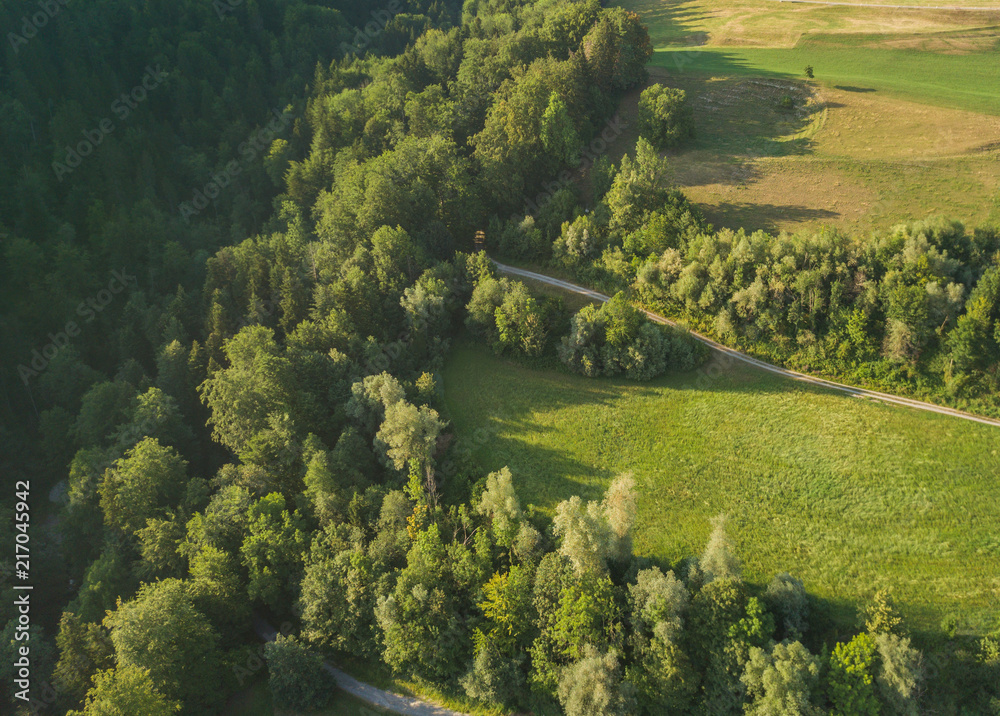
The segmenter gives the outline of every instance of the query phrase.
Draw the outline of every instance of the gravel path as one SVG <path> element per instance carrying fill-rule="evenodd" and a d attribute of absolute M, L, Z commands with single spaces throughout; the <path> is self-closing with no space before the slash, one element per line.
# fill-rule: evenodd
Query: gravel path
<path fill-rule="evenodd" d="M 326 662 L 325 668 L 332 676 L 341 690 L 373 706 L 406 716 L 470 716 L 414 697 L 408 697 L 380 689 L 360 681 Z M 254 628 L 259 638 L 265 641 L 274 641 L 277 631 L 260 616 L 254 615 Z"/>
<path fill-rule="evenodd" d="M 785 369 L 755 358 L 740 351 L 732 349 L 693 331 L 688 331 L 698 340 L 731 359 L 746 363 L 760 369 L 798 381 L 846 393 L 854 397 L 870 399 L 994 426 L 1000 426 L 1000 420 L 974 415 L 957 410 L 913 399 L 882 393 L 835 382 Z M 604 303 L 611 299 L 606 295 L 572 283 L 537 273 L 504 265 L 494 262 L 500 272 L 527 278 L 570 291 Z M 679 327 L 676 323 L 657 314 L 648 311 L 644 311 L 651 320 L 658 323 Z"/>

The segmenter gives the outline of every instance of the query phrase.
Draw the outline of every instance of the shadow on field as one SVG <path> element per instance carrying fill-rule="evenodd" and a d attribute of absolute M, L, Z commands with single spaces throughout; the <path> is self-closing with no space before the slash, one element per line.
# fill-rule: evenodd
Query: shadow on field
<path fill-rule="evenodd" d="M 705 205 L 701 208 L 713 225 L 742 227 L 749 231 L 761 230 L 773 234 L 779 233 L 778 221 L 802 221 L 835 220 L 841 215 L 833 211 L 802 206 L 778 205 L 762 203 L 733 203 L 724 202 L 713 205 Z"/>
<path fill-rule="evenodd" d="M 872 88 L 867 88 L 852 86 L 840 85 L 836 85 L 835 88 L 844 91 L 855 93 L 873 93 L 877 91 L 876 89 Z"/>

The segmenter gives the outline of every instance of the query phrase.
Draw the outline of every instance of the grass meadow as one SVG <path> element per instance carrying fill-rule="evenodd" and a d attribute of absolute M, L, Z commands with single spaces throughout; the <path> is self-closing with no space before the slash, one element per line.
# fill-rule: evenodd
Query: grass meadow
<path fill-rule="evenodd" d="M 861 93 L 879 92 L 886 96 L 949 108 L 1000 115 L 1000 53 L 995 50 L 962 54 L 948 54 L 912 49 L 885 49 L 871 46 L 877 39 L 867 35 L 825 35 L 808 38 L 792 48 L 743 48 L 727 47 L 663 48 L 656 52 L 651 64 L 676 73 L 696 73 L 712 76 L 753 76 L 802 78 L 806 65 L 814 67 L 817 79 L 825 85 L 850 88 Z"/>
<path fill-rule="evenodd" d="M 991 12 L 957 12 L 781 3 L 771 0 L 626 0 L 620 4 L 643 15 L 657 49 L 650 66 L 652 81 L 685 89 L 696 114 L 696 140 L 670 155 L 676 183 L 700 206 L 715 225 L 781 232 L 832 226 L 861 236 L 900 222 L 942 215 L 975 226 L 1000 220 L 1000 2 L 973 3 L 993 6 Z M 631 126 L 611 152 L 616 161 L 637 139 L 637 91 L 627 96 L 620 110 Z M 796 106 L 791 112 L 780 103 L 788 95 Z M 806 81 L 805 66 L 813 66 L 816 79 Z"/>
<path fill-rule="evenodd" d="M 596 500 L 617 473 L 634 472 L 640 495 L 636 553 L 670 564 L 701 552 L 710 530 L 710 517 L 727 513 L 733 539 L 751 582 L 766 583 L 775 572 L 788 570 L 804 580 L 809 590 L 827 603 L 835 622 L 852 622 L 856 604 L 881 586 L 891 586 L 908 618 L 916 628 L 935 629 L 946 614 L 959 614 L 965 628 L 977 631 L 993 623 L 1000 609 L 1000 438 L 996 428 L 866 401 L 793 383 L 748 367 L 731 367 L 701 375 L 675 375 L 644 384 L 612 379 L 585 379 L 553 366 L 548 370 L 497 358 L 484 348 L 464 343 L 456 348 L 442 377 L 451 426 L 460 440 L 470 441 L 483 470 L 512 469 L 521 500 L 550 515 L 557 503 L 575 493 Z"/>

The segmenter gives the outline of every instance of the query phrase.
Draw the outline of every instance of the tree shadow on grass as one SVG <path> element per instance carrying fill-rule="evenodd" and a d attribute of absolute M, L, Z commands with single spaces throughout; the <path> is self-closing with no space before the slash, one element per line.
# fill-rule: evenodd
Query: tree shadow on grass
<path fill-rule="evenodd" d="M 759 230 L 774 234 L 779 232 L 778 220 L 798 222 L 809 221 L 831 221 L 840 217 L 839 212 L 802 206 L 794 206 L 757 203 L 738 203 L 722 202 L 717 204 L 701 206 L 705 215 L 714 225 L 725 226 L 736 226 L 744 228 L 749 232 Z"/>

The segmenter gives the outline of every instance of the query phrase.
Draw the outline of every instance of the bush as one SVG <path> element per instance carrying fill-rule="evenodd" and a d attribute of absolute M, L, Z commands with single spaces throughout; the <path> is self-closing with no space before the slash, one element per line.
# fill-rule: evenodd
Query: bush
<path fill-rule="evenodd" d="M 680 332 L 659 326 L 650 321 L 620 293 L 599 308 L 586 306 L 572 318 L 570 334 L 563 338 L 559 351 L 560 358 L 571 370 L 590 377 L 624 375 L 635 380 L 649 380 L 662 374 L 669 368 L 681 371 L 691 370 L 704 359 L 704 349 Z"/>
<path fill-rule="evenodd" d="M 327 705 L 335 692 L 333 677 L 325 671 L 322 657 L 310 651 L 293 636 L 286 637 L 278 634 L 275 641 L 265 645 L 265 657 L 269 671 L 270 688 L 275 704 L 282 708 L 301 710 L 319 709 Z"/>
<path fill-rule="evenodd" d="M 467 309 L 466 325 L 473 333 L 484 339 L 497 354 L 522 354 L 536 357 L 544 350 L 546 339 L 546 322 L 541 308 L 523 283 L 504 278 L 498 279 L 486 277 L 477 283 Z"/>
<path fill-rule="evenodd" d="M 582 659 L 564 670 L 559 683 L 558 691 L 559 699 L 567 716 L 624 716 L 635 713 L 636 704 L 631 685 L 623 681 L 618 660 L 614 653 L 600 654 L 593 646 L 588 646 Z"/>
<path fill-rule="evenodd" d="M 837 644 L 830 658 L 830 668 L 828 680 L 828 694 L 834 713 L 838 716 L 876 716 L 879 712 L 879 703 L 876 697 L 873 672 L 876 658 L 876 642 L 868 633 L 861 633 L 850 642 Z"/>
<path fill-rule="evenodd" d="M 694 136 L 694 126 L 691 112 L 686 103 L 686 95 L 685 91 L 656 84 L 643 91 L 639 104 L 639 125 L 640 135 L 649 141 L 653 146 L 662 151 L 675 147 Z"/>

